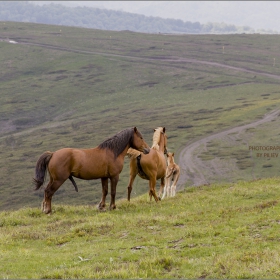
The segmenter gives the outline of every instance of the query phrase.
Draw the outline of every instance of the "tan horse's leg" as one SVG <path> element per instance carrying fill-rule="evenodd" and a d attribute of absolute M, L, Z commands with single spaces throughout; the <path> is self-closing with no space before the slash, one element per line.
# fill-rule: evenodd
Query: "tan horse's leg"
<path fill-rule="evenodd" d="M 179 177 L 179 173 L 177 173 L 174 175 L 173 182 L 173 183 L 171 187 L 171 196 L 174 197 L 176 193 L 176 187 Z"/>
<path fill-rule="evenodd" d="M 165 177 L 164 177 L 162 178 L 161 179 L 161 183 L 159 191 L 159 196 L 160 198 L 163 192 L 163 190 L 165 186 Z"/>
<path fill-rule="evenodd" d="M 166 189 L 167 193 L 167 197 L 170 197 L 171 188 L 172 176 L 172 175 L 168 178 L 167 191 Z"/>
<path fill-rule="evenodd" d="M 44 199 L 42 203 L 42 213 L 43 211 L 46 215 L 47 214 L 51 213 L 51 201 L 54 194 L 58 189 L 65 181 L 65 180 L 58 181 L 60 180 L 53 180 L 51 177 L 50 181 L 45 189 L 44 194 Z"/>
<path fill-rule="evenodd" d="M 111 195 L 110 210 L 116 209 L 115 201 L 116 191 L 117 184 L 119 180 L 119 175 L 115 175 L 117 176 L 113 177 L 110 179 L 111 183 Z"/>
<path fill-rule="evenodd" d="M 153 196 L 156 202 L 159 200 L 159 199 L 156 194 L 156 190 L 155 192 L 156 186 L 156 176 L 152 176 L 154 177 L 150 178 L 149 182 L 150 192 L 149 190 L 150 202 L 152 199 Z"/>
<path fill-rule="evenodd" d="M 165 183 L 163 195 L 161 199 L 164 199 L 166 195 L 168 197 L 169 188 L 170 182 L 170 177 L 165 179 Z"/>
<path fill-rule="evenodd" d="M 133 183 L 135 179 L 135 178 L 137 175 L 138 169 L 137 171 L 136 161 L 131 161 L 130 164 L 130 176 L 129 183 L 127 189 L 128 193 L 127 191 L 127 197 L 128 201 L 130 201 L 130 197 L 132 189 Z"/>
<path fill-rule="evenodd" d="M 98 207 L 98 209 L 102 211 L 103 210 L 105 209 L 106 203 L 105 204 L 107 193 L 108 195 L 108 178 L 101 178 L 102 188 L 102 197 Z"/>

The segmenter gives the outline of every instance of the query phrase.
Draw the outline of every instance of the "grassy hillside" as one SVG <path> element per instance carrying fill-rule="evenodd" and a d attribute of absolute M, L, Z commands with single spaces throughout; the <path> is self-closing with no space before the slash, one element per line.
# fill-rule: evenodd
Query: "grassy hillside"
<path fill-rule="evenodd" d="M 273 178 L 247 182 L 241 182 L 234 184 L 218 185 L 190 188 L 170 198 L 157 203 L 148 201 L 148 195 L 139 196 L 129 203 L 124 200 L 117 201 L 118 210 L 99 213 L 95 207 L 84 206 L 55 205 L 53 215 L 43 215 L 38 208 L 24 208 L 17 211 L 4 211 L 0 213 L 0 234 L 1 278 L 21 279 L 25 278 L 40 279 L 61 279 L 148 278 L 184 278 L 195 279 L 199 278 L 222 279 L 276 279 L 280 277 L 279 235 L 280 211 L 279 204 L 280 178 Z"/>
<path fill-rule="evenodd" d="M 97 146 L 100 142 L 127 127 L 138 126 L 148 144 L 152 142 L 153 128 L 160 126 L 166 126 L 169 150 L 174 151 L 177 156 L 185 144 L 198 138 L 231 127 L 250 122 L 279 107 L 280 59 L 280 38 L 276 35 L 180 35 L 147 34 L 128 32 L 116 32 L 25 23 L 0 22 L 0 61 L 1 65 L 0 90 L 0 209 L 18 209 L 24 206 L 39 206 L 42 199 L 43 191 L 33 192 L 32 179 L 37 158 L 46 150 L 52 151 L 65 147 L 87 148 Z M 77 194 L 70 182 L 66 182 L 59 190 L 54 198 L 54 204 L 96 204 L 101 198 L 101 188 L 99 180 L 92 182 L 77 180 L 80 192 Z M 251 132 L 250 142 L 261 141 L 263 145 L 276 145 L 279 133 L 277 129 L 279 120 L 275 120 L 275 129 L 271 130 L 266 126 L 258 129 L 257 133 Z M 278 174 L 278 162 L 266 169 L 267 158 L 261 161 L 254 154 L 251 160 L 260 163 L 260 177 L 274 176 Z M 129 172 L 127 159 L 117 189 L 117 198 L 125 198 Z M 138 195 L 147 192 L 147 182 L 137 178 L 132 195 Z M 241 179 L 251 173 L 251 165 L 236 169 L 236 178 Z M 238 152 L 246 158 L 249 153 L 247 145 L 243 145 Z M 237 161 L 237 157 L 230 148 L 225 148 L 226 153 Z M 19 43 L 13 44 L 8 42 L 10 39 Z"/>

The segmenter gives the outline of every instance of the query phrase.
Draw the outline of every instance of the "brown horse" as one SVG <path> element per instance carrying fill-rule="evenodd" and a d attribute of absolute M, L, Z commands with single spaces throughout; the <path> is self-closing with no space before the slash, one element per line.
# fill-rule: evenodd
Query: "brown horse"
<path fill-rule="evenodd" d="M 165 127 L 160 127 L 154 130 L 153 140 L 153 144 L 149 154 L 144 154 L 140 152 L 130 148 L 128 151 L 128 156 L 131 158 L 130 163 L 130 177 L 128 187 L 128 201 L 130 201 L 130 195 L 132 190 L 132 186 L 134 181 L 137 174 L 143 179 L 149 180 L 149 189 L 150 200 L 154 197 L 155 201 L 160 200 L 156 194 L 156 181 L 161 178 L 161 183 L 160 190 L 159 194 L 161 195 L 163 188 L 165 184 L 166 160 L 164 154 L 167 153 L 167 137 L 165 133 Z"/>
<path fill-rule="evenodd" d="M 38 190 L 44 183 L 47 168 L 51 178 L 44 192 L 44 199 L 42 203 L 42 211 L 47 214 L 51 212 L 51 204 L 52 196 L 67 179 L 69 178 L 78 192 L 77 186 L 73 178 L 74 177 L 86 180 L 97 179 L 101 178 L 102 188 L 102 198 L 98 207 L 102 211 L 105 207 L 105 202 L 108 191 L 108 178 L 111 182 L 111 196 L 110 209 L 116 209 L 115 202 L 116 187 L 119 179 L 119 175 L 123 169 L 124 159 L 128 149 L 131 147 L 145 153 L 149 153 L 150 149 L 138 129 L 136 127 L 122 130 L 114 136 L 106 140 L 96 147 L 89 149 L 81 149 L 65 148 L 52 152 L 46 152 L 41 155 L 37 162 L 35 172 L 34 184 L 36 185 L 35 189 Z"/>

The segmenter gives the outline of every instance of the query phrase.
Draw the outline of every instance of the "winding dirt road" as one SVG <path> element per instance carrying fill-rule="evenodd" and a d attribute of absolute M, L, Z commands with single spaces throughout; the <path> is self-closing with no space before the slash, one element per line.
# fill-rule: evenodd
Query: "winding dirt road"
<path fill-rule="evenodd" d="M 217 139 L 221 139 L 228 136 L 234 133 L 238 135 L 245 130 L 249 128 L 253 128 L 259 125 L 264 123 L 269 122 L 279 117 L 280 109 L 271 112 L 267 114 L 261 119 L 255 121 L 249 124 L 244 125 L 236 127 L 214 134 L 208 136 L 204 138 L 198 140 L 186 146 L 181 152 L 179 156 L 179 164 L 181 168 L 181 173 L 180 178 L 178 182 L 178 190 L 182 189 L 188 181 L 192 181 L 193 186 L 197 186 L 202 185 L 210 183 L 209 182 L 202 173 L 202 170 L 206 173 L 211 177 L 215 175 L 222 175 L 222 171 L 218 168 L 214 162 L 209 163 L 207 164 L 197 156 L 200 154 L 196 151 L 202 151 L 206 146 L 207 142 Z"/>

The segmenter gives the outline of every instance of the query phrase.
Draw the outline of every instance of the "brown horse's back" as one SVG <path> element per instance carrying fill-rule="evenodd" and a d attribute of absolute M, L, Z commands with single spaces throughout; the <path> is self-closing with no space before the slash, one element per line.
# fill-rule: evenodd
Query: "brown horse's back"
<path fill-rule="evenodd" d="M 120 172 L 122 167 L 120 168 L 118 163 L 119 159 L 115 159 L 113 153 L 110 151 L 104 154 L 105 152 L 96 147 L 91 149 L 83 149 L 65 148 L 58 150 L 54 152 L 51 160 L 48 167 L 50 173 L 54 180 L 65 180 L 71 175 L 77 178 L 88 180 L 101 178 L 113 176 L 116 172 Z M 114 162 L 114 166 L 110 166 L 109 162 Z"/>

